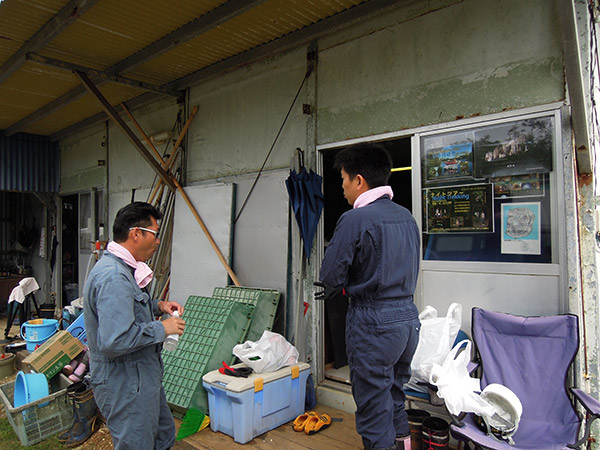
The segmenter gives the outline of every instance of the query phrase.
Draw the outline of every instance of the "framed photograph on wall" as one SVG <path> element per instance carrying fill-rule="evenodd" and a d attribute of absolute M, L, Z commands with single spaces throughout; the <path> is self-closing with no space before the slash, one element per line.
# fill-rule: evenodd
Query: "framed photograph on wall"
<path fill-rule="evenodd" d="M 546 173 L 552 171 L 553 137 L 553 117 L 539 117 L 478 129 L 474 135 L 474 166 L 475 178 L 492 178 L 537 173 Z"/>

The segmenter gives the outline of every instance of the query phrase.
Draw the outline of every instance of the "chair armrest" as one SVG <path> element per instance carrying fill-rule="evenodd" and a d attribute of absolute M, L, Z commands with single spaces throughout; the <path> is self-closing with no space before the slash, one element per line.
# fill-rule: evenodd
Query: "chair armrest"
<path fill-rule="evenodd" d="M 447 412 L 451 419 L 452 424 L 460 428 L 464 427 L 465 425 L 462 419 L 466 416 L 466 413 L 462 412 L 457 416 L 454 415 L 449 412 L 446 407 L 446 412 Z"/>
<path fill-rule="evenodd" d="M 571 392 L 574 396 L 590 414 L 596 416 L 600 415 L 600 402 L 586 393 L 580 389 L 574 388 L 570 388 Z"/>
<path fill-rule="evenodd" d="M 470 361 L 467 365 L 467 369 L 469 374 L 472 376 L 476 370 L 478 370 L 480 366 L 480 362 L 478 361 Z"/>

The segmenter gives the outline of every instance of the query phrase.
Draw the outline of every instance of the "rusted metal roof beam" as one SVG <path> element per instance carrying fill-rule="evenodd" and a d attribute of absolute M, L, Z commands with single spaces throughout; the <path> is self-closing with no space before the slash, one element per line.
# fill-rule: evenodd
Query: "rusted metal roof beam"
<path fill-rule="evenodd" d="M 108 69 L 104 73 L 109 76 L 116 75 L 146 62 L 152 59 L 174 47 L 190 40 L 255 7 L 266 0 L 231 0 L 153 43 L 136 53 L 126 58 Z M 10 136 L 21 131 L 27 126 L 41 119 L 83 96 L 87 91 L 82 87 L 78 87 L 41 108 L 21 120 L 6 128 L 6 135 Z M 97 85 L 104 84 L 95 80 Z"/>
<path fill-rule="evenodd" d="M 177 189 L 171 177 L 150 153 L 136 135 L 120 116 L 108 101 L 87 76 L 87 75 L 81 72 L 73 72 L 78 77 L 89 93 L 98 99 L 106 113 L 125 134 L 144 159 L 149 163 L 152 168 L 166 185 L 174 191 Z"/>
<path fill-rule="evenodd" d="M 164 88 L 147 83 L 117 75 L 112 75 L 90 68 L 60 60 L 46 57 L 33 53 L 27 53 L 27 60 L 35 62 L 44 65 L 59 68 L 73 72 L 74 71 L 85 73 L 88 77 L 97 78 L 107 81 L 134 87 L 159 94 L 171 96 L 179 99 L 183 96 L 182 92 L 177 90 Z"/>
<path fill-rule="evenodd" d="M 26 62 L 26 53 L 38 51 L 50 42 L 68 26 L 76 20 L 98 1 L 96 0 L 71 0 L 54 16 L 27 41 L 23 44 L 21 48 L 5 62 L 0 69 L 0 83 L 4 82 L 8 78 Z"/>

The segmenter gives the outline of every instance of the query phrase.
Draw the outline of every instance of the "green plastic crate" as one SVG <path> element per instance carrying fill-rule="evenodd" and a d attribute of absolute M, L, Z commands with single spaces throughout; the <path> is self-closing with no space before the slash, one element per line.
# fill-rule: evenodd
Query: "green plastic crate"
<path fill-rule="evenodd" d="M 251 322 L 246 339 L 252 341 L 258 341 L 265 330 L 271 331 L 275 320 L 275 316 L 280 298 L 280 293 L 275 290 L 256 288 L 229 286 L 227 287 L 216 287 L 213 292 L 213 298 L 225 298 L 237 301 L 241 303 L 250 304 L 254 306 Z"/>
<path fill-rule="evenodd" d="M 162 351 L 164 366 L 163 385 L 168 402 L 175 416 L 181 418 L 190 407 L 199 409 L 205 413 L 209 410 L 207 394 L 202 384 L 203 375 L 222 366 L 222 361 L 229 363 L 233 362 L 232 348 L 242 342 L 246 336 L 253 308 L 252 306 L 231 300 L 206 297 L 190 296 L 186 303 L 183 317 L 186 321 L 185 333 L 180 337 L 177 348 L 173 351 Z"/>

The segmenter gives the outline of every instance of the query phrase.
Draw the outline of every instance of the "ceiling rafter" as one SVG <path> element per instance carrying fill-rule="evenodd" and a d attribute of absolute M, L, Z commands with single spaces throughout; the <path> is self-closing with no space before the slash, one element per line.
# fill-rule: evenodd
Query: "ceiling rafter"
<path fill-rule="evenodd" d="M 410 3 L 415 0 L 372 0 L 353 7 L 347 10 L 274 40 L 226 59 L 167 84 L 161 87 L 173 89 L 184 89 L 199 82 L 220 74 L 240 65 L 247 64 L 282 51 L 306 44 L 311 41 L 337 30 L 354 24 L 367 18 Z M 56 132 L 50 135 L 50 141 L 56 141 L 86 128 L 105 121 L 109 117 L 102 112 L 97 114 Z M 129 109 L 148 104 L 157 99 L 157 94 L 147 93 L 125 102 Z"/>
<path fill-rule="evenodd" d="M 8 78 L 26 62 L 26 53 L 39 51 L 50 42 L 67 27 L 75 21 L 99 0 L 71 0 L 55 15 L 27 41 L 22 45 L 20 49 L 7 60 L 0 68 L 0 83 L 4 82 Z"/>
<path fill-rule="evenodd" d="M 182 92 L 179 90 L 161 87 L 140 81 L 116 75 L 112 75 L 90 68 L 60 60 L 46 57 L 33 53 L 28 53 L 25 59 L 36 63 L 69 71 L 74 71 L 83 73 L 90 77 L 101 79 L 106 82 L 113 82 L 142 89 L 151 92 L 158 94 L 172 96 L 178 98 L 183 97 Z"/>
<path fill-rule="evenodd" d="M 114 65 L 104 72 L 108 76 L 116 75 L 146 62 L 171 49 L 188 41 L 257 6 L 266 0 L 229 0 L 229 1 L 167 35 Z M 27 126 L 42 119 L 85 95 L 87 91 L 83 86 L 79 86 L 58 98 L 7 128 L 6 135 L 10 136 L 21 131 Z M 105 84 L 104 80 L 94 80 L 96 87 Z M 40 50 L 36 49 L 29 52 Z"/>

